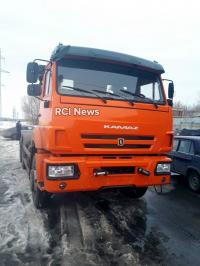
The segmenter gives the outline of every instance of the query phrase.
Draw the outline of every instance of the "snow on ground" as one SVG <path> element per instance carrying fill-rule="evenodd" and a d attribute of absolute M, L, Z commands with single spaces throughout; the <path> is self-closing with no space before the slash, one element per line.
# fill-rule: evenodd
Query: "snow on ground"
<path fill-rule="evenodd" d="M 48 209 L 39 211 L 33 207 L 28 177 L 25 171 L 21 169 L 19 158 L 19 147 L 17 142 L 0 137 L 0 266 L 95 266 L 154 266 L 159 265 L 174 266 L 199 265 L 200 225 L 199 197 L 193 193 L 189 193 L 187 189 L 173 185 L 165 187 L 162 194 L 157 195 L 151 187 L 143 199 L 136 200 L 126 196 L 121 190 L 113 190 L 101 192 L 75 193 L 53 196 Z M 189 249 L 191 249 L 190 256 L 186 256 Z"/>
<path fill-rule="evenodd" d="M 19 259 L 22 255 L 26 257 L 26 253 L 28 249 L 32 249 L 32 253 L 36 255 L 39 249 L 40 253 L 42 249 L 44 252 L 48 247 L 49 236 L 44 226 L 43 220 L 41 217 L 41 213 L 33 207 L 31 200 L 31 195 L 29 187 L 29 181 L 26 172 L 22 170 L 18 159 L 19 149 L 17 141 L 8 141 L 1 138 L 0 143 L 0 215 L 0 266 L 2 262 L 8 265 L 10 261 L 16 265 L 21 264 Z"/>

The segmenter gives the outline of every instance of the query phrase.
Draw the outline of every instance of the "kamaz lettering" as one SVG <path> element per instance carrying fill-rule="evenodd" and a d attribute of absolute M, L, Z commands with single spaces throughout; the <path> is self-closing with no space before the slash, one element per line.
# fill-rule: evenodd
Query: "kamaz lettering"
<path fill-rule="evenodd" d="M 124 130 L 138 130 L 139 128 L 140 127 L 134 126 L 127 126 L 113 125 L 104 125 L 104 129 L 109 129 Z"/>

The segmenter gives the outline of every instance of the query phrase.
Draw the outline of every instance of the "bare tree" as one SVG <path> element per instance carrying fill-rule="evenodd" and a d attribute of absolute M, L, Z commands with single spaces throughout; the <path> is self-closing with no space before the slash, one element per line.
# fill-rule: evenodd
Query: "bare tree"
<path fill-rule="evenodd" d="M 192 106 L 191 110 L 195 113 L 195 112 L 198 113 L 200 112 L 200 101 L 197 102 L 197 103 Z"/>
<path fill-rule="evenodd" d="M 179 117 L 187 116 L 189 109 L 188 111 L 188 106 L 184 104 L 180 101 L 176 101 L 174 104 L 173 108 L 174 112 L 174 116 Z"/>
<path fill-rule="evenodd" d="M 184 104 L 180 101 L 176 101 L 174 104 L 173 109 L 175 118 L 176 117 L 194 117 L 194 116 L 199 114 L 200 112 L 200 100 L 198 100 L 192 105 L 188 105 Z"/>
<path fill-rule="evenodd" d="M 24 96 L 22 100 L 22 110 L 24 114 L 26 120 L 27 119 L 31 124 L 35 125 L 38 124 L 38 118 L 40 102 L 37 98 L 29 96 Z"/>

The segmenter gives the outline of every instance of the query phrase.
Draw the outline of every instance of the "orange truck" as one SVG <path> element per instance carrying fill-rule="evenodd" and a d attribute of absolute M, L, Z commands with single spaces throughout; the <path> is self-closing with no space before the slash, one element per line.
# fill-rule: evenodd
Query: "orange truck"
<path fill-rule="evenodd" d="M 92 48 L 60 45 L 56 47 L 49 61 L 37 59 L 27 65 L 26 77 L 29 84 L 27 89 L 28 95 L 40 98 L 40 106 L 38 118 L 38 124 L 32 131 L 28 130 L 22 131 L 20 143 L 20 157 L 23 167 L 27 170 L 30 180 L 34 204 L 36 208 L 42 208 L 49 203 L 49 197 L 54 193 L 60 193 L 78 191 L 94 191 L 109 188 L 119 188 L 136 198 L 142 197 L 149 186 L 169 184 L 170 180 L 170 160 L 166 154 L 171 150 L 173 140 L 172 121 L 172 111 L 174 87 L 172 80 L 168 84 L 168 97 L 166 97 L 161 76 L 164 70 L 160 64 L 130 55 Z"/>

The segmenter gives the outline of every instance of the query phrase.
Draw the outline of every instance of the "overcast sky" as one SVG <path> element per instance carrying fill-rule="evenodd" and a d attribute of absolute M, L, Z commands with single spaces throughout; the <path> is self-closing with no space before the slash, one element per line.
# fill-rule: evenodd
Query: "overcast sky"
<path fill-rule="evenodd" d="M 6 0 L 0 0 L 0 47 L 5 58 L 5 62 L 3 62 L 3 68 L 9 71 L 11 74 L 2 74 L 3 82 L 5 86 L 2 88 L 3 102 L 3 116 L 12 116 L 12 108 L 15 106 L 20 113 L 21 99 L 26 93 L 26 85 L 25 75 L 27 62 L 31 61 L 35 58 L 49 59 L 51 53 L 55 46 L 59 43 L 99 48 L 126 53 L 152 60 L 156 60 L 164 66 L 166 72 L 163 76 L 174 80 L 176 93 L 175 100 L 180 100 L 188 104 L 194 104 L 200 97 L 200 5 L 198 0 L 192 0 L 188 1 L 180 0 L 167 0 L 169 1 L 149 0 L 106 0 L 64 0 L 39 0 L 20 0 L 16 1 Z"/>

